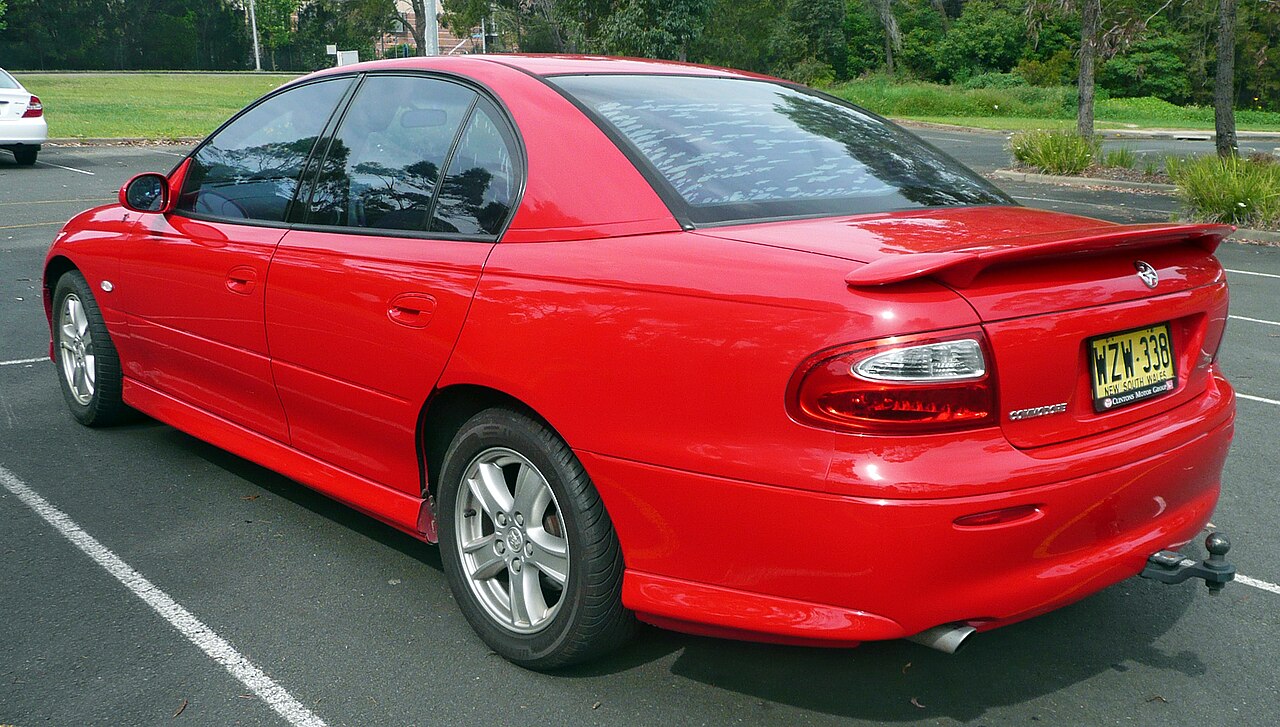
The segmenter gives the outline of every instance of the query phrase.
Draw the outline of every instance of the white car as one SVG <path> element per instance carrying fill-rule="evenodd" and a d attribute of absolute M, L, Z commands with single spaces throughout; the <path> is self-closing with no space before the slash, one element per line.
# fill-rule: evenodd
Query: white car
<path fill-rule="evenodd" d="M 0 68 L 0 148 L 11 151 L 19 165 L 29 166 L 34 164 L 41 146 L 47 139 L 47 125 L 43 115 L 43 107 L 40 99 L 29 92 L 10 74 Z"/>

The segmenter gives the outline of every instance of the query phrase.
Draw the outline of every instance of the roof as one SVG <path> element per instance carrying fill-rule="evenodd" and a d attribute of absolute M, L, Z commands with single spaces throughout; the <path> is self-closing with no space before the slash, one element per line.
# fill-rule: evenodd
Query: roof
<path fill-rule="evenodd" d="M 538 76 L 574 74 L 628 74 L 673 75 L 750 78 L 771 78 L 766 76 L 745 71 L 669 61 L 635 58 L 619 58 L 600 56 L 520 54 L 466 54 L 454 56 L 423 56 L 372 61 L 324 70 L 319 73 L 371 69 L 403 69 L 446 70 L 455 65 L 460 69 L 477 61 L 486 61 L 511 67 Z"/>

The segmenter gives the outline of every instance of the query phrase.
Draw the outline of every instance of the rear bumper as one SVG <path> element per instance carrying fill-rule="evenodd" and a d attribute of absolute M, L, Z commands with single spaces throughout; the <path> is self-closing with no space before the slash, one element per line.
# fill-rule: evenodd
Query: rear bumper
<path fill-rule="evenodd" d="M 627 563 L 622 600 L 641 618 L 656 625 L 703 634 L 790 643 L 838 645 L 907 636 L 944 623 L 965 622 L 983 630 L 1025 619 L 1076 601 L 1143 570 L 1152 552 L 1180 547 L 1198 534 L 1208 521 L 1219 495 L 1219 480 L 1233 430 L 1233 395 L 1224 380 L 1215 391 L 1218 412 L 1198 435 L 1161 448 L 1138 447 L 1125 465 L 1040 486 L 976 496 L 932 499 L 873 499 L 794 490 L 676 471 L 585 453 L 579 455 L 598 486 L 617 528 Z M 1037 505 L 1037 514 L 1002 525 L 957 527 L 958 517 L 1023 505 Z"/>
<path fill-rule="evenodd" d="M 47 139 L 48 134 L 46 121 L 42 116 L 28 119 L 8 119 L 0 120 L 0 147 L 15 145 L 36 145 L 43 144 Z"/>

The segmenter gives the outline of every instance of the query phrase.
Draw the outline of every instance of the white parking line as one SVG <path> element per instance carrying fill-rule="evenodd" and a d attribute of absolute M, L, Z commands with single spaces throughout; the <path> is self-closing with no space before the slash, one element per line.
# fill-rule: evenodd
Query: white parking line
<path fill-rule="evenodd" d="M 1255 396 L 1244 394 L 1237 392 L 1236 395 L 1239 398 L 1280 406 L 1280 400 L 1276 400 Z"/>
<path fill-rule="evenodd" d="M 13 360 L 4 361 L 0 361 L 0 366 L 5 366 L 36 363 L 51 360 L 47 357 L 41 357 L 37 358 L 33 358 Z"/>
<path fill-rule="evenodd" d="M 75 168 L 52 163 L 40 160 L 37 163 L 48 166 L 54 167 L 87 175 L 95 176 L 95 173 L 88 171 Z"/>
<path fill-rule="evenodd" d="M 1229 273 L 1274 278 L 1280 278 L 1280 274 L 1274 274 L 1257 272 L 1231 269 L 1225 269 Z"/>
<path fill-rule="evenodd" d="M 4 467 L 0 467 L 0 484 L 39 515 L 78 548 L 151 607 L 184 636 L 218 663 L 295 727 L 326 727 L 324 722 L 241 654 L 235 648 L 76 524 L 70 517 L 47 501 Z"/>
<path fill-rule="evenodd" d="M 1257 319 L 1243 316 L 1233 315 L 1227 316 L 1232 319 L 1242 320 L 1251 322 L 1271 325 L 1276 326 L 1280 326 L 1280 322 L 1261 319 Z"/>
<path fill-rule="evenodd" d="M 150 150 L 156 153 L 163 154 L 176 157 L 186 157 L 188 154 L 176 153 L 162 150 L 158 149 L 152 149 Z"/>
<path fill-rule="evenodd" d="M 1280 585 L 1275 584 L 1245 576 L 1237 574 L 1234 581 L 1256 588 L 1280 595 Z"/>

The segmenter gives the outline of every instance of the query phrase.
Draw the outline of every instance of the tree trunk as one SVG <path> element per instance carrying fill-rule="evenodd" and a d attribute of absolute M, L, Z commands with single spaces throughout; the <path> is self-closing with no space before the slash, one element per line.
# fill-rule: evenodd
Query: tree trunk
<path fill-rule="evenodd" d="M 1219 0 L 1218 10 L 1219 20 L 1217 42 L 1217 58 L 1214 94 L 1216 145 L 1217 154 L 1222 157 L 1229 157 L 1237 155 L 1236 127 L 1234 113 L 1234 64 L 1237 9 L 1237 0 Z"/>
<path fill-rule="evenodd" d="M 1095 62 L 1100 13 L 1100 0 L 1084 0 L 1082 8 L 1082 25 L 1078 83 L 1078 100 L 1077 131 L 1083 137 L 1092 138 L 1094 131 L 1094 98 Z"/>
<path fill-rule="evenodd" d="M 889 76 L 893 76 L 895 73 L 892 40 L 887 30 L 886 29 L 885 42 L 886 71 Z"/>

